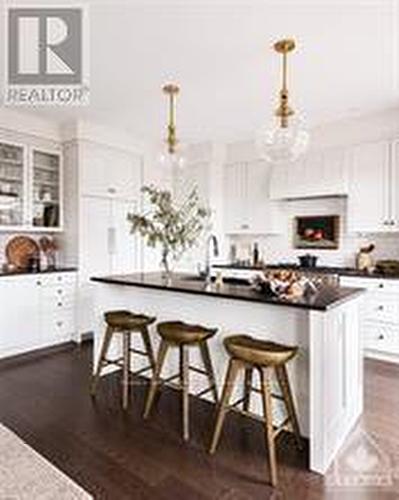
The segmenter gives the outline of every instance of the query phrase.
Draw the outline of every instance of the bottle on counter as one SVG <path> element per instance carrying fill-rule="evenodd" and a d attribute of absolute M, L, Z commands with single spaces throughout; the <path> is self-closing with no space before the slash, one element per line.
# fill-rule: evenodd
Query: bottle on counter
<path fill-rule="evenodd" d="M 260 255 L 258 243 L 255 242 L 254 244 L 253 251 L 253 262 L 252 262 L 254 267 L 255 267 L 259 266 L 260 260 Z"/>

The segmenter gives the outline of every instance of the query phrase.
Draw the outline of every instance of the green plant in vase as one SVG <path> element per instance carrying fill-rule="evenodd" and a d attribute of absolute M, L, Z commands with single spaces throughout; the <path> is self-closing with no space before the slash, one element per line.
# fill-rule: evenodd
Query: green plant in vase
<path fill-rule="evenodd" d="M 139 234 L 144 240 L 147 246 L 152 248 L 161 247 L 161 263 L 166 277 L 169 278 L 171 271 L 170 260 L 178 261 L 182 255 L 197 243 L 209 224 L 210 211 L 202 205 L 196 188 L 192 189 L 186 198 L 179 203 L 173 199 L 171 191 L 162 189 L 152 185 L 143 186 L 141 190 L 145 198 L 144 203 L 145 208 L 143 213 L 128 213 L 128 220 L 131 224 L 131 232 Z"/>

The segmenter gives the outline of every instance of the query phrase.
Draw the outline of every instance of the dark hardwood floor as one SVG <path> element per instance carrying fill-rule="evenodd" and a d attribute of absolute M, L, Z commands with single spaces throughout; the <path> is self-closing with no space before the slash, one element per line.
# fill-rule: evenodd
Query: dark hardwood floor
<path fill-rule="evenodd" d="M 192 438 L 189 444 L 183 444 L 180 438 L 179 395 L 171 389 L 164 389 L 151 418 L 145 422 L 141 418 L 146 384 L 140 381 L 135 387 L 129 412 L 124 414 L 120 406 L 120 389 L 118 376 L 111 376 L 101 384 L 96 404 L 88 396 L 88 384 L 91 367 L 91 344 L 86 342 L 82 347 L 68 346 L 59 351 L 0 362 L 0 421 L 15 432 L 30 445 L 92 494 L 95 498 L 116 500 L 129 499 L 196 499 L 242 500 L 255 499 L 399 499 L 399 366 L 367 361 L 366 366 L 365 389 L 365 413 L 357 429 L 367 447 L 370 434 L 390 465 L 391 481 L 388 485 L 376 486 L 372 484 L 361 487 L 356 484 L 349 487 L 327 483 L 326 479 L 307 470 L 307 453 L 298 453 L 290 436 L 283 436 L 278 448 L 280 486 L 275 490 L 267 484 L 268 472 L 261 424 L 232 413 L 227 417 L 222 440 L 216 455 L 211 458 L 205 451 L 213 421 L 213 408 L 207 402 L 191 399 Z"/>

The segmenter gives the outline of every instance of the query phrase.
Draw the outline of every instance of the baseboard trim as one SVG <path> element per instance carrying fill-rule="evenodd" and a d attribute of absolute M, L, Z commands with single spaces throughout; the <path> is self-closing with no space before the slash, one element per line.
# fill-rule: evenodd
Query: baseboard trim
<path fill-rule="evenodd" d="M 3 357 L 5 358 L 0 358 L 0 369 L 8 367 L 13 364 L 20 364 L 32 362 L 37 360 L 37 359 L 75 348 L 78 344 L 73 341 L 68 341 L 55 345 L 36 349 L 26 352 L 14 355 Z"/>

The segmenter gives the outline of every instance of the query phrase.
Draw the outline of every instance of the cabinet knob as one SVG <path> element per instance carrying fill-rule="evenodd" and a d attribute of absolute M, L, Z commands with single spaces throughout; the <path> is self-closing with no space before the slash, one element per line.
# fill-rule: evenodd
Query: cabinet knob
<path fill-rule="evenodd" d="M 384 288 L 384 284 L 382 283 L 380 283 L 379 286 L 379 288 Z"/>
<path fill-rule="evenodd" d="M 40 285 L 41 287 L 42 283 L 41 281 L 37 281 L 36 283 L 39 287 Z"/>
<path fill-rule="evenodd" d="M 384 310 L 384 306 L 383 305 L 379 305 L 378 308 L 379 311 L 383 311 Z"/>
<path fill-rule="evenodd" d="M 117 193 L 116 192 L 116 189 L 112 187 L 108 188 L 108 193 L 113 194 Z"/>
<path fill-rule="evenodd" d="M 384 335 L 382 334 L 381 333 L 378 337 L 379 340 L 383 340 L 384 339 Z"/>
<path fill-rule="evenodd" d="M 57 321 L 57 326 L 59 326 L 59 327 L 63 325 L 63 322 L 61 321 Z"/>
<path fill-rule="evenodd" d="M 60 301 L 57 305 L 59 306 L 57 307 L 61 307 L 63 305 Z"/>
<path fill-rule="evenodd" d="M 241 227 L 241 229 L 249 229 L 249 225 L 247 224 L 242 224 Z"/>

